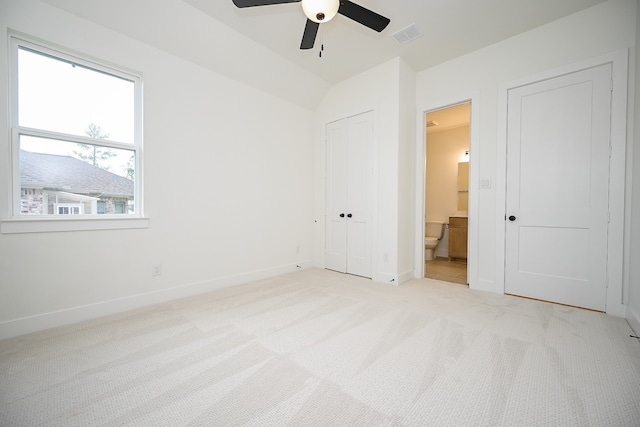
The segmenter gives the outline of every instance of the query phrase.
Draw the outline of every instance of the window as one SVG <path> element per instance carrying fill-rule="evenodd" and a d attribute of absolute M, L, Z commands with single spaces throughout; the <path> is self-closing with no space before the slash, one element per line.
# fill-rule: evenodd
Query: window
<path fill-rule="evenodd" d="M 141 81 L 139 77 L 127 72 L 83 58 L 76 54 L 16 37 L 11 37 L 11 77 L 12 99 L 11 113 L 12 191 L 12 219 L 95 218 L 133 218 L 142 216 L 141 172 L 142 168 L 141 111 Z"/>
<path fill-rule="evenodd" d="M 56 204 L 55 206 L 55 210 L 57 214 L 62 215 L 77 215 L 81 214 L 83 209 L 82 205 L 76 204 L 77 205 L 67 204 Z"/>

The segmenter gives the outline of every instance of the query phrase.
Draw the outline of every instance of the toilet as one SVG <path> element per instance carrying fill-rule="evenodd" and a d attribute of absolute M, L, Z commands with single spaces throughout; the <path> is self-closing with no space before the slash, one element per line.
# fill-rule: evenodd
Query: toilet
<path fill-rule="evenodd" d="M 443 235 L 444 231 L 444 221 L 426 221 L 425 238 L 425 261 L 429 261 L 435 259 L 434 251 Z"/>

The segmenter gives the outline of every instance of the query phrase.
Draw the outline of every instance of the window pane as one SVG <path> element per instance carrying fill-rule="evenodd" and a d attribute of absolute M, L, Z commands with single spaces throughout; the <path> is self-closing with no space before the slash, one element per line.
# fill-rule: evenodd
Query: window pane
<path fill-rule="evenodd" d="M 18 84 L 19 126 L 28 127 L 80 136 L 86 136 L 134 144 L 134 82 L 81 65 L 55 58 L 20 47 L 18 51 Z"/>
<path fill-rule="evenodd" d="M 83 215 L 110 214 L 133 214 L 135 166 L 135 151 L 105 147 L 98 145 L 82 144 L 22 135 L 20 139 L 19 170 L 22 215 L 41 215 L 70 214 Z"/>

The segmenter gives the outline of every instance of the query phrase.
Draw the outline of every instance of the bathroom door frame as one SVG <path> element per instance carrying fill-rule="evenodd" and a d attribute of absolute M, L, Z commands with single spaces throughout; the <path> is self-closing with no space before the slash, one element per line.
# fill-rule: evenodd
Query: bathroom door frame
<path fill-rule="evenodd" d="M 425 250 L 424 243 L 426 210 L 425 201 L 426 177 L 426 147 L 427 137 L 426 118 L 428 113 L 471 102 L 470 133 L 469 160 L 469 181 L 468 234 L 467 281 L 471 289 L 479 288 L 478 275 L 478 187 L 479 175 L 477 157 L 479 150 L 479 91 L 451 97 L 419 106 L 417 110 L 418 116 L 416 120 L 417 127 L 416 160 L 416 222 L 415 226 L 416 234 L 415 246 L 414 273 L 414 278 L 424 278 L 424 254 Z"/>

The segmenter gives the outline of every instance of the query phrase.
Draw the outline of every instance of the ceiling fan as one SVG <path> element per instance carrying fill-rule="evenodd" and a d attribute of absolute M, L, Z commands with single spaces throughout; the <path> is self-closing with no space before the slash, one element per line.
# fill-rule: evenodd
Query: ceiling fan
<path fill-rule="evenodd" d="M 328 22 L 338 13 L 343 15 L 378 32 L 384 30 L 391 20 L 387 18 L 361 6 L 347 0 L 233 0 L 233 3 L 239 8 L 301 2 L 303 10 L 307 19 L 300 47 L 300 49 L 309 49 L 313 48 L 320 23 Z"/>

